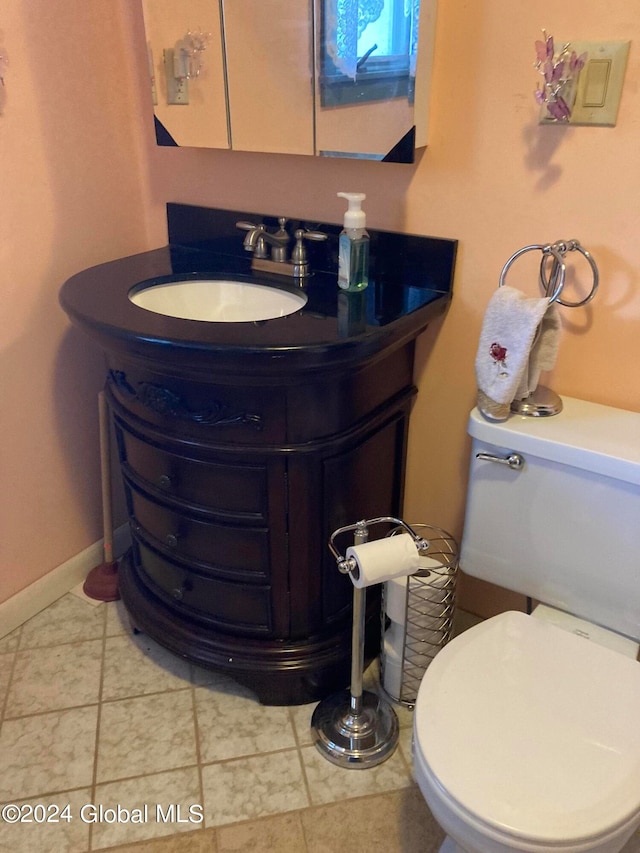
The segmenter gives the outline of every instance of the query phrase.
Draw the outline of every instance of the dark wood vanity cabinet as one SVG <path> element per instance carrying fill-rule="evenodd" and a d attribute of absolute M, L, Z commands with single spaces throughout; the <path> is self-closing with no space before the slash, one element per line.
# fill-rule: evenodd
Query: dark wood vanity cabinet
<path fill-rule="evenodd" d="M 415 340 L 433 319 L 444 313 L 451 299 L 456 241 L 372 230 L 368 288 L 348 295 L 336 287 L 339 225 L 290 221 L 290 234 L 299 228 L 324 231 L 328 239 L 307 246 L 313 276 L 302 284 L 308 302 L 294 314 L 257 322 L 205 322 L 164 315 L 135 305 L 129 297 L 143 286 L 221 276 L 291 290 L 292 282 L 281 276 L 255 277 L 236 222 L 257 220 L 273 231 L 279 220 L 261 214 L 168 204 L 169 244 L 162 248 L 105 263 L 76 274 L 61 288 L 60 301 L 69 318 L 106 352 L 107 396 L 113 416 L 133 542 L 119 566 L 120 593 L 133 624 L 165 647 L 196 664 L 225 672 L 253 689 L 263 703 L 292 704 L 312 701 L 349 685 L 353 584 L 339 572 L 327 544 L 332 531 L 359 520 L 387 515 L 401 516 L 409 413 L 414 395 L 413 374 Z M 380 589 L 367 589 L 367 656 L 379 653 Z M 343 552 L 352 541 L 337 542 Z"/>
<path fill-rule="evenodd" d="M 415 391 L 412 383 L 413 341 L 365 363 L 351 363 L 327 372 L 293 372 L 285 377 L 255 380 L 244 376 L 187 373 L 110 354 L 107 392 L 114 419 L 133 542 L 120 570 L 121 594 L 135 626 L 178 654 L 206 667 L 221 669 L 252 688 L 264 703 L 289 704 L 311 701 L 349 684 L 352 584 L 339 572 L 326 544 L 333 530 L 361 519 L 401 513 L 408 414 Z M 379 589 L 369 593 L 369 642 L 372 655 L 377 651 L 379 624 Z"/>

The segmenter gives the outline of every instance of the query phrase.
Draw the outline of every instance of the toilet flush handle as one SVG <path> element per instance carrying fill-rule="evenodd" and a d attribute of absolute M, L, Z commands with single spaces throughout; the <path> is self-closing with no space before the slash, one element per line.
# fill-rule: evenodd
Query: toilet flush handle
<path fill-rule="evenodd" d="M 484 452 L 479 452 L 475 454 L 477 459 L 488 461 L 506 465 L 515 470 L 519 470 L 523 468 L 525 461 L 521 455 L 517 453 L 510 453 L 503 457 Z"/>

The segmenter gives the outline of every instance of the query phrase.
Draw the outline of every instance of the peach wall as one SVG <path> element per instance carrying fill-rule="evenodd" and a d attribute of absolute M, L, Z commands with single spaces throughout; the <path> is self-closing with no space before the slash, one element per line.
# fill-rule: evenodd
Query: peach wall
<path fill-rule="evenodd" d="M 144 248 L 148 243 L 145 207 L 145 171 L 141 168 L 143 135 L 137 131 L 137 94 L 131 86 L 132 64 L 122 25 L 128 0 L 100 3 L 71 0 L 58 4 L 45 0 L 5 0 L 0 11 L 1 38 L 11 63 L 5 78 L 5 100 L 0 122 L 0 279 L 2 298 L 0 390 L 1 412 L 0 482 L 3 488 L 0 515 L 0 602 L 101 538 L 97 435 L 97 393 L 102 384 L 102 357 L 80 332 L 72 331 L 57 302 L 59 286 L 70 275 L 87 266 Z"/>
<path fill-rule="evenodd" d="M 563 332 L 558 363 L 550 382 L 559 393 L 640 411 L 640 373 L 637 368 L 640 321 L 640 159 L 638 146 L 640 111 L 640 2 L 603 6 L 593 0 L 567 0 L 563 4 L 517 0 L 506 5 L 498 0 L 439 0 L 429 144 L 413 166 L 206 151 L 156 151 L 155 191 L 163 199 L 340 221 L 342 207 L 334 192 L 345 189 L 365 191 L 371 226 L 460 239 L 453 305 L 444 321 L 433 326 L 419 341 L 416 377 L 420 392 L 412 418 L 405 517 L 440 524 L 459 536 L 462 525 L 468 458 L 466 419 L 476 395 L 473 364 L 483 312 L 507 257 L 526 244 L 576 237 L 593 252 L 601 271 L 601 287 L 595 302 L 585 309 L 562 309 Z M 544 26 L 559 39 L 631 39 L 632 45 L 617 127 L 613 128 L 538 127 L 533 92 L 539 79 L 533 69 L 534 43 Z M 500 596 L 484 584 L 464 579 L 462 604 L 485 615 L 512 604 L 522 605 L 521 597 Z M 535 269 L 523 259 L 508 281 L 536 295 Z"/>
<path fill-rule="evenodd" d="M 560 358 L 551 382 L 558 392 L 640 411 L 640 376 L 636 366 L 639 319 L 640 224 L 639 81 L 640 1 L 603 6 L 593 0 L 552 2 L 439 0 L 429 145 L 413 166 L 197 149 L 155 149 L 150 122 L 137 117 L 149 100 L 139 3 L 29 2 L 28 21 L 19 0 L 9 0 L 0 23 L 12 62 L 7 80 L 9 99 L 0 123 L 2 198 L 9 197 L 9 215 L 0 217 L 3 283 L 14 314 L 4 323 L 2 479 L 4 495 L 0 600 L 99 537 L 99 504 L 94 395 L 100 383 L 100 356 L 68 329 L 56 306 L 58 284 L 68 275 L 92 263 L 164 242 L 164 203 L 173 201 L 340 221 L 344 204 L 334 194 L 340 190 L 364 190 L 371 226 L 460 239 L 454 302 L 445 320 L 434 325 L 419 339 L 416 378 L 420 391 L 412 420 L 405 516 L 409 519 L 438 523 L 458 536 L 462 526 L 468 447 L 464 424 L 474 400 L 473 360 L 484 308 L 509 254 L 527 243 L 577 237 L 594 253 L 601 270 L 601 290 L 589 309 L 564 310 Z M 633 40 L 617 128 L 539 128 L 534 101 L 533 43 L 543 25 L 560 39 L 627 38 Z M 464 605 L 485 614 L 506 602 L 480 584 L 465 583 Z M 511 282 L 535 292 L 534 273 L 525 264 Z M 60 46 L 72 61 L 60 68 Z"/>

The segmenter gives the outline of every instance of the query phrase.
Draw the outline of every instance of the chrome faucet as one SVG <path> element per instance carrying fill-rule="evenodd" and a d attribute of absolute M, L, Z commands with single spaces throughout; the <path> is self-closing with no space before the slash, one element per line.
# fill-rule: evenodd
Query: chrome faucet
<path fill-rule="evenodd" d="M 319 241 L 328 239 L 324 232 L 308 231 L 301 229 L 296 230 L 295 237 L 296 242 L 289 259 L 286 254 L 291 238 L 286 229 L 287 217 L 278 217 L 279 229 L 274 232 L 268 232 L 264 224 L 255 224 L 243 221 L 236 222 L 237 227 L 248 232 L 243 243 L 244 249 L 253 253 L 252 270 L 290 276 L 301 282 L 305 280 L 311 273 L 304 243 L 305 239 Z M 268 245 L 272 249 L 269 255 Z"/>
<path fill-rule="evenodd" d="M 286 218 L 281 216 L 278 220 L 279 224 L 279 230 L 273 233 L 267 231 L 264 224 L 255 225 L 248 222 L 236 222 L 237 227 L 248 232 L 243 244 L 246 251 L 253 252 L 254 258 L 265 259 L 269 257 L 267 244 L 272 245 L 271 260 L 278 262 L 286 261 L 286 251 L 289 243 L 290 237 L 286 229 Z"/>

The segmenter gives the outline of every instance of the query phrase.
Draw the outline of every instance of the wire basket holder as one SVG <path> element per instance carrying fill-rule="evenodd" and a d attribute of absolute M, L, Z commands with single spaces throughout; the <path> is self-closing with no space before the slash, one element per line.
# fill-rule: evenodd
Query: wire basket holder
<path fill-rule="evenodd" d="M 427 667 L 441 648 L 450 640 L 452 632 L 458 572 L 458 545 L 451 535 L 440 528 L 424 524 L 411 524 L 412 529 L 430 543 L 428 550 L 420 559 L 422 568 L 407 578 L 386 583 L 383 591 L 381 660 L 381 684 L 386 694 L 396 702 L 412 708 L 415 703 L 419 687 Z M 390 535 L 401 531 L 395 530 Z"/>

